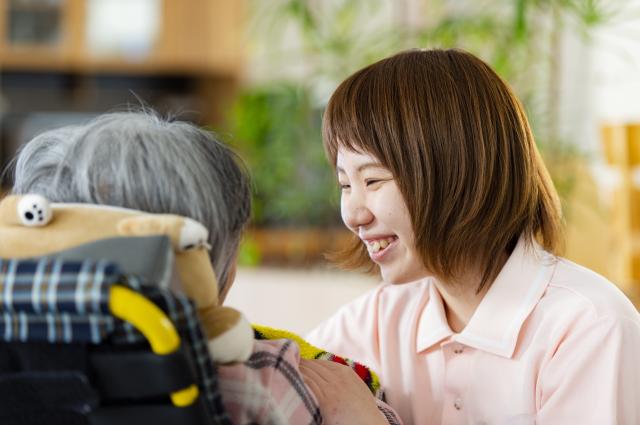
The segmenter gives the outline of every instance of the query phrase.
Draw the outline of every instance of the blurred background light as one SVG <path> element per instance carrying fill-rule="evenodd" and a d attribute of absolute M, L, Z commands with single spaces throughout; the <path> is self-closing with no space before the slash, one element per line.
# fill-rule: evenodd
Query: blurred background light
<path fill-rule="evenodd" d="M 120 54 L 124 57 L 138 61 L 148 57 L 153 50 L 161 25 L 162 0 L 88 0 L 87 5 L 86 30 L 87 38 L 87 50 L 92 54 L 97 56 L 115 54 Z"/>

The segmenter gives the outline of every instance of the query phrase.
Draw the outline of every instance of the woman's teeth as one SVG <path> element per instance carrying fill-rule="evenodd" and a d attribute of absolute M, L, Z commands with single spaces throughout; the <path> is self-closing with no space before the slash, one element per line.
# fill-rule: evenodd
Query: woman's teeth
<path fill-rule="evenodd" d="M 367 241 L 366 244 L 369 252 L 372 253 L 376 253 L 384 249 L 390 244 L 394 241 L 395 237 L 388 237 L 390 238 L 386 238 L 373 241 Z"/>

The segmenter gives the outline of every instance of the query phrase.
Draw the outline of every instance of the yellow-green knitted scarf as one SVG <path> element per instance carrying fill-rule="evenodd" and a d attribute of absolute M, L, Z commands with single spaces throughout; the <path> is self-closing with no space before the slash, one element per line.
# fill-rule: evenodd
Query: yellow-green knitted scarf
<path fill-rule="evenodd" d="M 376 374 L 366 366 L 352 360 L 344 358 L 314 346 L 299 336 L 291 332 L 254 324 L 253 327 L 256 339 L 263 340 L 288 339 L 298 343 L 301 358 L 312 360 L 328 360 L 351 367 L 364 382 L 375 396 L 382 399 L 379 380 Z"/>

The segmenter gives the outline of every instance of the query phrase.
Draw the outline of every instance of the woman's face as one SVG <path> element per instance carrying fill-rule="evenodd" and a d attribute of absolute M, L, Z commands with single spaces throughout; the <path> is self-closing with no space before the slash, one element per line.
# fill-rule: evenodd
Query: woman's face
<path fill-rule="evenodd" d="M 415 249 L 414 236 L 408 210 L 392 173 L 373 156 L 339 148 L 337 158 L 337 175 L 341 190 L 341 215 L 346 226 L 362 240 L 368 250 L 370 258 L 380 267 L 383 280 L 392 283 L 405 283 L 423 278 L 427 273 L 420 258 Z"/>

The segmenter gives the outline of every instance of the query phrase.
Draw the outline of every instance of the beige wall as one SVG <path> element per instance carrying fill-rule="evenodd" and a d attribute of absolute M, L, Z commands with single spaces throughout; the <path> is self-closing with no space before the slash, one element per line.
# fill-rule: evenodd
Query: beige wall
<path fill-rule="evenodd" d="M 291 331 L 303 335 L 342 306 L 375 286 L 378 280 L 361 274 L 322 269 L 305 270 L 264 268 L 239 268 L 236 280 L 224 304 L 237 308 L 245 313 L 251 322 Z"/>

